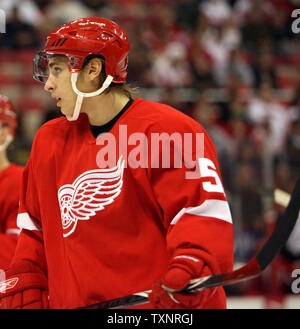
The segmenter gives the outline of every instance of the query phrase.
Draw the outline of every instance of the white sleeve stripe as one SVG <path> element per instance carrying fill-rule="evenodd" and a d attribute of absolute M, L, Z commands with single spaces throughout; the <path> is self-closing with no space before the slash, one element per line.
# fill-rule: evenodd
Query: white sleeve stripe
<path fill-rule="evenodd" d="M 207 200 L 200 205 L 201 206 L 194 207 L 190 207 L 181 209 L 178 213 L 173 219 L 171 223 L 171 225 L 175 225 L 180 219 L 182 217 L 184 213 L 188 213 L 189 214 L 204 217 L 211 217 L 226 221 L 227 222 L 232 223 L 232 219 L 230 209 L 227 201 L 221 200 Z"/>
<path fill-rule="evenodd" d="M 20 233 L 20 229 L 7 229 L 5 233 L 8 234 L 15 234 L 19 235 Z"/>
<path fill-rule="evenodd" d="M 199 259 L 195 258 L 195 257 L 183 255 L 178 255 L 180 256 L 175 256 L 174 259 L 183 258 L 191 260 L 195 262 L 199 262 Z"/>
<path fill-rule="evenodd" d="M 35 222 L 33 220 L 28 213 L 24 212 L 26 213 L 19 213 L 17 217 L 17 226 L 21 229 L 26 229 L 32 231 L 32 230 L 36 230 L 41 231 L 41 227 Z"/>

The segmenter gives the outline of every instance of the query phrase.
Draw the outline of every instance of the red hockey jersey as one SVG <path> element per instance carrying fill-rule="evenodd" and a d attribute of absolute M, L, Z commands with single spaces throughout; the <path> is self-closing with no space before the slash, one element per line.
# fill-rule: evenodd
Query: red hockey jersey
<path fill-rule="evenodd" d="M 137 98 L 108 132 L 101 135 L 96 139 L 92 134 L 87 116 L 82 113 L 77 121 L 70 122 L 63 118 L 52 120 L 42 126 L 36 135 L 29 160 L 24 173 L 18 222 L 21 232 L 14 261 L 25 259 L 37 263 L 48 276 L 50 308 L 74 308 L 151 289 L 152 284 L 165 273 L 170 258 L 178 246 L 204 249 L 219 272 L 232 271 L 233 259 L 233 232 L 230 212 L 222 186 L 214 145 L 202 127 L 192 119 L 171 107 Z M 218 288 L 214 301 L 208 302 L 207 307 L 224 307 L 224 288 Z M 197 152 L 194 138 L 198 133 L 202 146 Z M 200 157 L 196 162 L 199 173 L 193 167 L 192 156 Z M 157 150 L 157 146 L 164 143 L 166 148 Z M 175 139 L 168 144 L 168 137 Z"/>
<path fill-rule="evenodd" d="M 19 193 L 21 182 L 23 167 L 17 165 L 12 163 L 7 168 L 3 169 L 0 173 L 0 191 L 1 189 L 0 199 L 0 269 L 6 269 L 11 261 L 14 254 L 15 249 L 17 242 L 17 238 L 20 230 L 17 226 L 17 219 L 19 200 Z"/>

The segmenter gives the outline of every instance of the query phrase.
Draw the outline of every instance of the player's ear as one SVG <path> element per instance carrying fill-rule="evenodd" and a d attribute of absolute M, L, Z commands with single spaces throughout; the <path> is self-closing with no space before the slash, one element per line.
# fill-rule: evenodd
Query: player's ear
<path fill-rule="evenodd" d="M 101 75 L 101 74 L 103 67 L 102 61 L 98 58 L 92 58 L 88 63 L 85 68 L 88 79 L 92 82 L 96 82 L 98 83 L 99 78 Z"/>

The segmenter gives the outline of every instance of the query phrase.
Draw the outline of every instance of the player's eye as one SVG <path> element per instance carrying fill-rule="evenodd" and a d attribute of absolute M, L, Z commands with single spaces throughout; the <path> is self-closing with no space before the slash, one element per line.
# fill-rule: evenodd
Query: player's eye
<path fill-rule="evenodd" d="M 52 74 L 56 76 L 63 70 L 58 66 L 53 66 L 51 69 Z"/>
<path fill-rule="evenodd" d="M 59 67 L 54 67 L 54 73 L 60 73 L 61 72 L 61 68 Z"/>

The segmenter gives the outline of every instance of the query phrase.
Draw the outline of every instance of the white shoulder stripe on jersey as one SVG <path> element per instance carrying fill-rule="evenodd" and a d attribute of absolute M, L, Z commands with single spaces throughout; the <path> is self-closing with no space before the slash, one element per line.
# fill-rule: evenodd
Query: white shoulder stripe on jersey
<path fill-rule="evenodd" d="M 26 229 L 31 231 L 34 230 L 42 231 L 40 225 L 39 225 L 32 219 L 28 213 L 24 212 L 25 213 L 19 213 L 17 217 L 17 226 L 21 229 Z"/>
<path fill-rule="evenodd" d="M 180 211 L 178 213 L 173 219 L 171 223 L 171 225 L 175 225 L 185 213 L 187 213 L 193 215 L 205 217 L 211 217 L 223 220 L 232 223 L 232 219 L 230 209 L 227 201 L 221 200 L 207 200 L 200 205 L 201 206 L 184 208 Z"/>
<path fill-rule="evenodd" d="M 5 233 L 8 234 L 14 234 L 19 235 L 20 233 L 20 229 L 7 229 Z"/>

